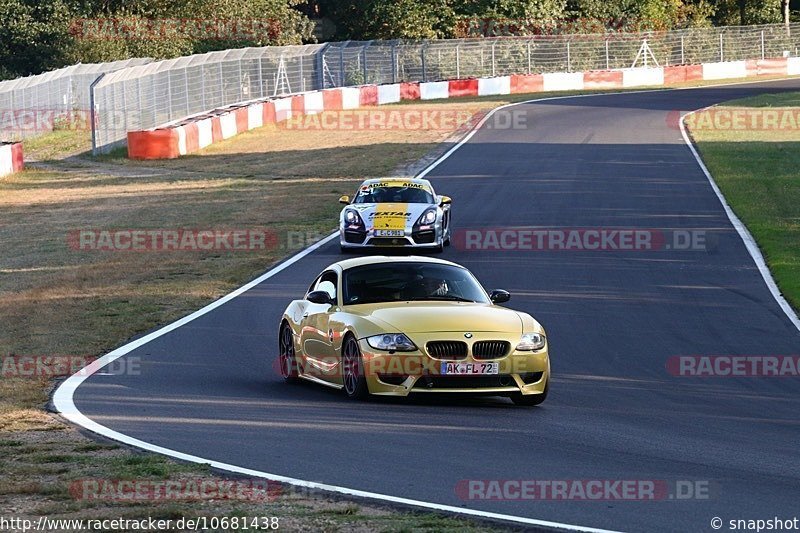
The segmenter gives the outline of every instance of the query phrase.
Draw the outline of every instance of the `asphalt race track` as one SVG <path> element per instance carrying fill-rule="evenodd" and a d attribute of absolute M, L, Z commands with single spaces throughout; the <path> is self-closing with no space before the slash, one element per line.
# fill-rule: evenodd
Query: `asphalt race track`
<path fill-rule="evenodd" d="M 800 90 L 800 79 L 723 87 L 564 98 L 510 107 L 498 113 L 524 113 L 526 129 L 483 128 L 428 175 L 440 193 L 453 197 L 454 229 L 530 226 L 581 228 L 644 228 L 704 230 L 713 235 L 709 251 L 475 251 L 452 245 L 441 256 L 469 267 L 488 289 L 505 288 L 513 294 L 508 306 L 531 313 L 548 329 L 554 377 L 550 397 L 541 408 L 520 408 L 503 398 L 348 401 L 342 393 L 311 384 L 285 385 L 271 364 L 277 352 L 276 331 L 280 314 L 290 300 L 300 298 L 315 275 L 340 257 L 337 241 L 327 244 L 241 296 L 128 354 L 141 359 L 141 375 L 94 374 L 77 389 L 74 403 L 89 418 L 120 433 L 170 449 L 270 473 L 395 496 L 569 524 L 626 531 L 711 531 L 710 518 L 735 519 L 791 518 L 800 514 L 800 417 L 800 382 L 795 378 L 686 378 L 668 374 L 666 360 L 677 355 L 800 355 L 800 333 L 777 304 L 676 126 L 668 126 L 671 111 L 696 109 L 725 100 L 784 89 Z M 455 493 L 457 482 L 470 479 L 613 480 L 707 481 L 712 489 L 709 499 L 642 501 L 465 501 Z"/>

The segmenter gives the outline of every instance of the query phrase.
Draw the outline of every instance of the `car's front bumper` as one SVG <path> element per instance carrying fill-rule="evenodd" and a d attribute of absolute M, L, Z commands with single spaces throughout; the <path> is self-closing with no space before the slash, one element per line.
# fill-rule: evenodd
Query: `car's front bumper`
<path fill-rule="evenodd" d="M 360 344 L 370 394 L 392 396 L 407 396 L 413 393 L 451 393 L 495 395 L 499 396 L 517 394 L 529 395 L 542 394 L 549 380 L 550 369 L 548 347 L 536 352 L 524 352 L 512 351 L 509 355 L 496 359 L 475 359 L 471 353 L 465 358 L 454 361 L 433 358 L 422 351 L 389 353 L 377 351 L 370 347 L 364 339 Z M 488 375 L 447 375 L 442 373 L 442 362 L 472 363 L 476 364 L 498 362 L 499 373 Z"/>
<path fill-rule="evenodd" d="M 368 249 L 381 248 L 403 248 L 432 249 L 441 247 L 444 240 L 441 223 L 436 223 L 430 230 L 416 231 L 412 228 L 402 229 L 402 235 L 388 236 L 376 236 L 374 230 L 360 231 L 354 231 L 340 224 L 340 244 L 342 248 L 353 249 L 364 248 Z"/>

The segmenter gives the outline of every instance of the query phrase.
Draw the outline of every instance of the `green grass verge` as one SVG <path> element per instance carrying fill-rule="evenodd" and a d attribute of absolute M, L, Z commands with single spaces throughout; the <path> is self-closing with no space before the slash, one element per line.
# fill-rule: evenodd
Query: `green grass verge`
<path fill-rule="evenodd" d="M 800 127 L 752 128 L 749 117 L 745 125 L 717 128 L 699 126 L 712 123 L 698 116 L 691 121 L 697 126 L 689 129 L 705 163 L 731 207 L 744 223 L 755 238 L 782 293 L 795 309 L 800 309 Z M 745 108 L 741 112 L 753 114 L 747 109 L 768 108 L 783 108 L 781 112 L 792 112 L 796 117 L 800 112 L 800 92 L 770 94 L 726 102 L 721 108 Z M 720 111 L 710 110 L 705 113 L 714 113 Z"/>

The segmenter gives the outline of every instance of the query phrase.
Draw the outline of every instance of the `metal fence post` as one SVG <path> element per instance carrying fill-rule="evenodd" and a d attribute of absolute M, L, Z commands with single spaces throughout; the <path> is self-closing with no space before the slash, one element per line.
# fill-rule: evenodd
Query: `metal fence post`
<path fill-rule="evenodd" d="M 222 61 L 218 62 L 219 68 L 219 76 L 220 80 L 219 84 L 220 88 L 220 105 L 225 105 L 225 85 L 224 81 L 223 72 Z"/>
<path fill-rule="evenodd" d="M 681 38 L 681 65 L 685 65 L 685 37 L 682 33 Z"/>
<path fill-rule="evenodd" d="M 607 38 L 605 40 L 605 48 L 606 66 L 606 70 L 610 70 L 610 66 L 609 47 L 609 42 Z"/>
<path fill-rule="evenodd" d="M 364 84 L 368 83 L 367 59 L 367 45 L 365 44 L 362 48 L 363 64 L 362 62 L 363 82 Z"/>
<path fill-rule="evenodd" d="M 391 72 L 392 70 L 391 78 L 393 84 L 397 82 L 397 62 L 396 43 L 392 42 L 390 46 L 391 60 Z"/>
<path fill-rule="evenodd" d="M 184 71 L 185 77 L 185 85 L 186 107 L 186 114 L 188 115 L 192 114 L 190 104 L 189 83 L 188 67 L 185 67 Z"/>
<path fill-rule="evenodd" d="M 259 74 L 260 98 L 264 99 L 264 89 L 263 66 L 263 56 L 259 56 L 258 62 L 259 64 Z"/>
<path fill-rule="evenodd" d="M 205 76 L 203 75 L 204 71 L 204 66 L 200 64 L 200 73 L 201 96 L 202 108 L 206 110 L 205 85 Z"/>
<path fill-rule="evenodd" d="M 724 33 L 720 32 L 719 37 L 719 44 L 720 58 L 720 62 L 724 62 L 723 42 L 723 34 Z"/>
<path fill-rule="evenodd" d="M 422 78 L 422 82 L 427 82 L 426 56 L 425 53 L 425 46 L 423 43 L 420 50 L 421 56 Z"/>
<path fill-rule="evenodd" d="M 238 61 L 238 80 L 239 90 L 240 94 L 239 99 L 240 102 L 244 100 L 243 86 L 242 67 L 242 62 L 241 57 Z"/>
<path fill-rule="evenodd" d="M 344 45 L 342 44 L 339 48 L 339 85 L 340 87 L 344 86 L 345 79 L 344 74 L 345 76 L 344 57 Z"/>
<path fill-rule="evenodd" d="M 571 73 L 571 51 L 570 42 L 571 41 L 567 40 L 567 71 Z"/>
<path fill-rule="evenodd" d="M 763 30 L 761 32 L 761 60 L 765 59 L 765 34 Z"/>
<path fill-rule="evenodd" d="M 325 55 L 325 53 L 330 44 L 324 44 L 314 55 L 316 71 L 316 88 L 321 90 L 326 88 L 325 72 L 327 71 L 327 65 Z"/>
<path fill-rule="evenodd" d="M 531 56 L 531 40 L 529 39 L 526 44 L 527 52 L 527 74 L 531 74 L 532 67 Z"/>
<path fill-rule="evenodd" d="M 91 83 L 89 90 L 90 104 L 91 137 L 92 145 L 92 155 L 98 155 L 97 140 L 97 120 L 96 97 L 95 92 L 96 86 L 105 76 L 104 72 Z"/>
<path fill-rule="evenodd" d="M 173 116 L 172 111 L 172 102 L 171 83 L 171 79 L 170 72 L 166 70 L 167 86 L 167 104 L 168 114 L 167 121 L 171 121 Z"/>
<path fill-rule="evenodd" d="M 456 43 L 456 50 L 455 48 L 456 58 L 456 78 L 459 79 L 460 77 L 460 45 Z"/>
<path fill-rule="evenodd" d="M 492 76 L 494 77 L 496 74 L 496 69 L 495 50 L 496 42 L 492 42 L 491 51 L 491 62 Z"/>
<path fill-rule="evenodd" d="M 121 84 L 122 100 L 123 124 L 123 128 L 126 134 L 128 130 L 127 111 L 127 99 L 126 95 L 125 84 Z"/>
<path fill-rule="evenodd" d="M 137 109 L 139 116 L 138 118 L 139 128 L 143 127 L 142 113 L 143 101 L 141 87 L 141 82 L 140 78 L 136 78 L 137 86 L 137 102 L 138 104 Z"/>
<path fill-rule="evenodd" d="M 300 91 L 303 92 L 306 90 L 306 86 L 305 82 L 303 64 L 303 56 L 300 56 L 299 63 Z"/>
<path fill-rule="evenodd" d="M 156 95 L 156 73 L 151 78 L 152 97 L 153 107 L 153 118 L 154 124 L 158 122 L 157 118 Z"/>

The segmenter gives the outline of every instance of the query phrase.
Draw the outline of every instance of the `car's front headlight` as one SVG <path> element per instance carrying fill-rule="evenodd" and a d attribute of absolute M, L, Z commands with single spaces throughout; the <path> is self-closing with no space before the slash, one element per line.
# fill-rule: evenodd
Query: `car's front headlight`
<path fill-rule="evenodd" d="M 420 217 L 417 222 L 417 225 L 429 225 L 435 223 L 437 216 L 437 210 L 432 208 L 425 211 Z"/>
<path fill-rule="evenodd" d="M 406 335 L 398 333 L 394 333 L 392 334 L 383 334 L 367 337 L 367 343 L 373 348 L 379 350 L 392 352 L 397 351 L 413 351 L 418 349 L 414 344 Z"/>
<path fill-rule="evenodd" d="M 344 220 L 345 224 L 353 226 L 362 226 L 364 223 L 357 211 L 350 209 L 346 209 L 344 213 Z"/>
<path fill-rule="evenodd" d="M 535 351 L 544 348 L 546 343 L 546 339 L 544 335 L 540 333 L 527 333 L 522 335 L 521 339 L 516 348 L 519 351 Z"/>

